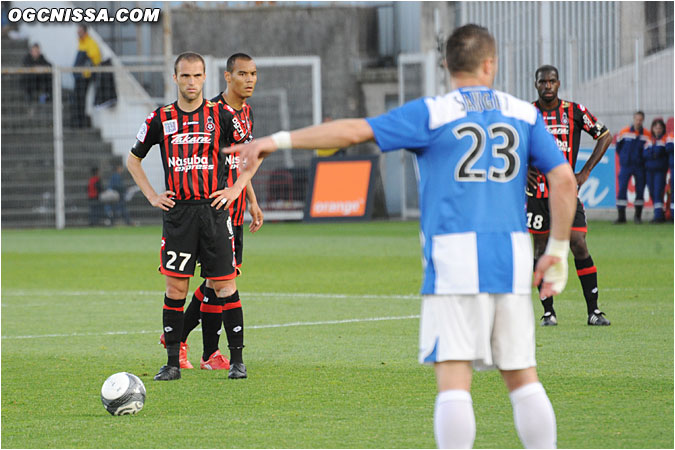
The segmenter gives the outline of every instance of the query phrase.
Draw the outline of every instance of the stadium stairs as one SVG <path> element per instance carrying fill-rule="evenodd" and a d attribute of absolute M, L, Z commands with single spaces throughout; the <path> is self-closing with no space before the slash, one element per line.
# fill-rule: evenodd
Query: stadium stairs
<path fill-rule="evenodd" d="M 18 75 L 3 75 L 2 81 L 1 120 L 1 193 L 2 203 L 1 216 L 3 228 L 36 227 L 55 227 L 54 197 L 55 187 L 53 127 L 53 112 L 51 100 L 42 105 L 36 100 L 32 102 L 27 101 Z M 99 167 L 104 189 L 115 162 L 120 160 L 113 154 L 111 144 L 104 141 L 98 129 L 90 127 L 78 128 L 69 128 L 72 90 L 63 89 L 64 171 L 66 226 L 88 226 L 89 208 L 87 194 L 87 185 L 92 167 Z M 28 54 L 28 40 L 2 39 L 2 67 L 21 67 L 24 55 Z M 128 206 L 133 219 L 133 210 L 137 207 L 148 209 L 147 202 L 138 196 Z M 135 205 L 136 201 L 144 205 Z"/>

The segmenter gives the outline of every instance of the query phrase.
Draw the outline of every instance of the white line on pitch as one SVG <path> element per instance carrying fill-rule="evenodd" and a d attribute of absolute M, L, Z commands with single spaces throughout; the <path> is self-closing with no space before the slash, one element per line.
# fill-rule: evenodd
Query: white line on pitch
<path fill-rule="evenodd" d="M 268 324 L 247 326 L 246 330 L 259 329 L 305 326 L 328 325 L 354 323 L 401 320 L 418 319 L 420 315 L 410 315 L 406 316 L 376 317 L 371 318 L 349 319 L 325 321 L 303 322 L 294 322 L 279 324 Z M 33 335 L 11 336 L 2 336 L 2 340 L 31 339 L 69 337 L 99 336 L 120 335 L 147 334 L 158 334 L 161 330 L 154 330 L 150 331 L 147 330 L 143 331 L 121 331 L 99 332 L 80 333 L 56 334 Z M 195 331 L 202 331 L 198 327 Z"/>

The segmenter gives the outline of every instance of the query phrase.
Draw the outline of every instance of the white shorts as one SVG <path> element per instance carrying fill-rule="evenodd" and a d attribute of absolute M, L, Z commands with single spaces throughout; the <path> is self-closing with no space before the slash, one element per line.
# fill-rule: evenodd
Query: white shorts
<path fill-rule="evenodd" d="M 497 368 L 501 370 L 517 370 L 536 366 L 535 353 L 535 335 L 534 314 L 530 295 L 514 294 L 472 294 L 470 295 L 427 295 L 423 297 L 420 328 L 420 342 L 419 361 L 423 364 L 431 364 L 444 361 L 472 361 L 474 368 L 481 370 Z"/>

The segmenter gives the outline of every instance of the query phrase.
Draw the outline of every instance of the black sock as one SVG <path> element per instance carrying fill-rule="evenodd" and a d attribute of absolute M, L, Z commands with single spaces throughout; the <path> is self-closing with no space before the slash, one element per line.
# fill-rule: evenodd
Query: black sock
<path fill-rule="evenodd" d="M 616 219 L 620 222 L 625 222 L 626 220 L 626 207 L 624 206 L 619 206 L 617 207 L 618 215 L 618 219 Z"/>
<path fill-rule="evenodd" d="M 597 274 L 597 270 L 591 257 L 589 257 L 583 260 L 579 260 L 575 259 L 575 266 L 577 270 L 577 274 L 581 283 L 583 292 L 587 305 L 587 311 L 590 316 L 598 307 L 597 301 L 598 299 Z"/>
<path fill-rule="evenodd" d="M 181 342 L 187 342 L 188 337 L 192 330 L 197 327 L 200 321 L 200 307 L 204 297 L 205 296 L 204 291 L 206 288 L 206 281 L 204 281 L 194 293 L 191 301 L 184 314 L 183 319 L 184 322 Z"/>
<path fill-rule="evenodd" d="M 549 297 L 542 299 L 540 295 L 539 297 L 540 299 L 544 308 L 544 314 L 545 316 L 550 315 L 555 315 L 555 311 L 553 307 L 553 297 Z M 539 258 L 535 258 L 534 261 L 534 267 L 536 268 L 537 263 Z M 540 292 L 543 282 L 539 284 L 538 289 Z"/>
<path fill-rule="evenodd" d="M 642 205 L 636 205 L 635 208 L 635 218 L 639 220 L 641 219 L 641 218 L 643 207 Z"/>
<path fill-rule="evenodd" d="M 168 298 L 165 294 L 163 310 L 163 325 L 166 347 L 168 358 L 167 365 L 172 366 L 179 367 L 180 339 L 182 335 L 183 321 L 183 311 L 185 299 L 176 300 Z"/>
<path fill-rule="evenodd" d="M 219 336 L 222 320 L 222 303 L 221 299 L 217 298 L 213 289 L 206 288 L 204 299 L 200 307 L 200 311 L 202 327 L 203 345 L 203 360 L 207 361 L 210 357 L 219 347 Z"/>
<path fill-rule="evenodd" d="M 244 331 L 243 312 L 240 301 L 238 291 L 224 299 L 225 303 L 223 308 L 222 319 L 228 341 L 228 345 L 230 352 L 230 361 L 233 363 L 243 363 L 242 352 L 244 345 Z"/>

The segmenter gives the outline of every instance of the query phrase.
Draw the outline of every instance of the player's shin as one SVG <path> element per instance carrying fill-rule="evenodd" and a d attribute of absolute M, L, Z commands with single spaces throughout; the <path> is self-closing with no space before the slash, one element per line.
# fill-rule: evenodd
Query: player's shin
<path fill-rule="evenodd" d="M 200 310 L 201 304 L 205 296 L 206 284 L 205 280 L 194 293 L 191 301 L 185 311 L 183 319 L 184 321 L 181 342 L 187 342 L 188 337 L 192 330 L 197 327 L 200 321 Z"/>
<path fill-rule="evenodd" d="M 235 291 L 235 293 L 224 299 L 222 319 L 228 341 L 228 345 L 230 350 L 230 359 L 232 363 L 239 363 L 243 362 L 242 357 L 242 352 L 244 345 L 244 330 L 243 313 L 238 291 Z"/>
<path fill-rule="evenodd" d="M 581 283 L 583 292 L 587 305 L 587 311 L 589 315 L 594 313 L 594 311 L 598 309 L 598 297 L 597 274 L 597 269 L 590 255 L 588 258 L 581 260 L 574 260 L 578 276 Z"/>
<path fill-rule="evenodd" d="M 434 429 L 436 441 L 438 448 L 472 448 L 475 438 L 476 427 L 471 395 L 468 391 L 460 390 L 446 390 L 438 394 L 436 399 L 434 415 Z"/>
<path fill-rule="evenodd" d="M 165 294 L 163 310 L 163 328 L 168 358 L 167 365 L 177 367 L 179 367 L 179 362 L 180 340 L 182 335 L 183 321 L 183 312 L 185 299 L 176 300 L 168 298 Z"/>
<path fill-rule="evenodd" d="M 544 316 L 555 316 L 556 314 L 553 305 L 554 297 L 548 297 L 542 298 L 539 296 L 543 306 L 544 310 Z M 538 260 L 536 257 L 534 260 L 534 267 L 536 267 Z M 543 282 L 537 286 L 540 292 Z"/>
<path fill-rule="evenodd" d="M 206 361 L 218 350 L 219 345 L 219 333 L 221 325 L 222 304 L 219 298 L 215 297 L 215 292 L 213 297 L 208 297 L 209 291 L 213 292 L 213 290 L 208 289 L 200 308 L 203 342 L 203 360 Z"/>
<path fill-rule="evenodd" d="M 513 408 L 514 421 L 518 435 L 525 448 L 556 448 L 557 435 L 555 414 L 550 401 L 541 383 L 535 382 L 523 386 L 516 389 L 509 394 Z"/>

